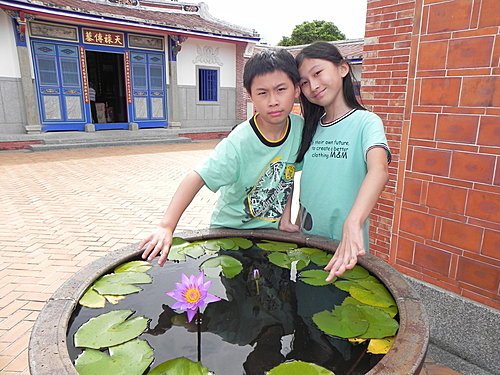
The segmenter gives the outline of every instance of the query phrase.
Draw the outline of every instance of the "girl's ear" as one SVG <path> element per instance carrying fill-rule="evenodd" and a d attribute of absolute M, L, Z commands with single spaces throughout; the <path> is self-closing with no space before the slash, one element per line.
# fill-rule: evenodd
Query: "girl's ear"
<path fill-rule="evenodd" d="M 339 71 L 343 79 L 349 73 L 350 69 L 349 65 L 345 62 L 342 62 L 339 67 Z"/>
<path fill-rule="evenodd" d="M 300 89 L 299 85 L 297 85 L 299 84 L 295 85 L 295 94 L 294 96 L 296 99 L 299 98 L 301 90 Z"/>

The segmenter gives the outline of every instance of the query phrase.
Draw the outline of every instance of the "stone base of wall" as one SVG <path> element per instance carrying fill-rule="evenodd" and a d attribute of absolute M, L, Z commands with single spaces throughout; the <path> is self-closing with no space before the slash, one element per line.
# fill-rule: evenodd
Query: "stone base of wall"
<path fill-rule="evenodd" d="M 0 77 L 0 134 L 23 134 L 27 132 L 25 128 L 26 122 L 22 86 L 20 78 L 14 78 Z"/>
<path fill-rule="evenodd" d="M 427 283 L 412 278 L 406 277 L 420 295 L 428 313 L 430 325 L 430 341 L 434 348 L 429 352 L 432 358 L 464 374 L 500 374 L 500 362 L 498 356 L 498 349 L 500 345 L 500 337 L 497 332 L 500 325 L 500 311 L 472 301 Z"/>

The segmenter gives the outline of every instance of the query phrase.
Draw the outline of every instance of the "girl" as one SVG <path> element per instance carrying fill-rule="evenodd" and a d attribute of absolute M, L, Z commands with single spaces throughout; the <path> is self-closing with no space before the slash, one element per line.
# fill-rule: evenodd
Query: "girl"
<path fill-rule="evenodd" d="M 303 231 L 310 234 L 325 236 L 340 241 L 338 248 L 331 260 L 324 269 L 330 272 L 326 280 L 330 281 L 355 265 L 358 256 L 363 255 L 368 251 L 368 216 L 375 205 L 388 179 L 388 163 L 391 157 L 382 122 L 380 118 L 360 105 L 355 95 L 350 67 L 335 46 L 326 42 L 316 42 L 304 48 L 296 57 L 300 75 L 301 101 L 305 122 L 302 141 L 297 158 L 297 162 L 304 161 L 300 189 L 300 200 L 299 223 Z"/>

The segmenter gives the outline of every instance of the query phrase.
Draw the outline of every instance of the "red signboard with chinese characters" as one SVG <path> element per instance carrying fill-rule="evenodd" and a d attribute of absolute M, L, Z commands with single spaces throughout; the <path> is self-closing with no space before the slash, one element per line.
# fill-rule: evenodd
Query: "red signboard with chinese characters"
<path fill-rule="evenodd" d="M 80 58 L 82 77 L 83 89 L 84 99 L 84 103 L 90 103 L 89 96 L 88 79 L 87 75 L 86 58 L 85 51 L 83 47 L 80 47 Z"/>
<path fill-rule="evenodd" d="M 126 90 L 127 101 L 130 105 L 132 103 L 131 86 L 131 80 L 130 63 L 130 59 L 129 52 L 125 52 L 124 56 L 125 70 Z"/>
<path fill-rule="evenodd" d="M 100 30 L 85 28 L 82 29 L 83 35 L 83 40 L 85 44 L 103 45 L 117 47 L 124 47 L 124 33 L 105 31 L 107 30 Z"/>

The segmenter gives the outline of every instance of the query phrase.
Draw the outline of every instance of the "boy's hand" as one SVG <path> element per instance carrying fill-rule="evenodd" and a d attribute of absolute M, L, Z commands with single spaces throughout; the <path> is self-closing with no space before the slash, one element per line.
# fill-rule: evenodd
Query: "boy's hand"
<path fill-rule="evenodd" d="M 160 226 L 156 232 L 150 235 L 142 241 L 139 245 L 139 249 L 143 251 L 142 255 L 142 259 L 147 259 L 147 261 L 152 261 L 160 253 L 160 257 L 157 263 L 162 267 L 165 263 L 172 243 L 173 233 L 170 229 L 166 228 Z"/>
<path fill-rule="evenodd" d="M 279 230 L 287 232 L 298 232 L 300 231 L 300 227 L 299 226 L 294 224 L 287 220 L 285 220 L 281 219 L 279 225 Z"/>
<path fill-rule="evenodd" d="M 324 269 L 326 271 L 330 272 L 326 280 L 327 282 L 331 281 L 335 277 L 341 276 L 346 270 L 354 268 L 357 262 L 358 256 L 363 256 L 366 252 L 364 248 L 362 232 L 362 228 L 354 226 L 349 226 L 346 222 L 343 229 L 343 237 L 334 255 Z"/>

